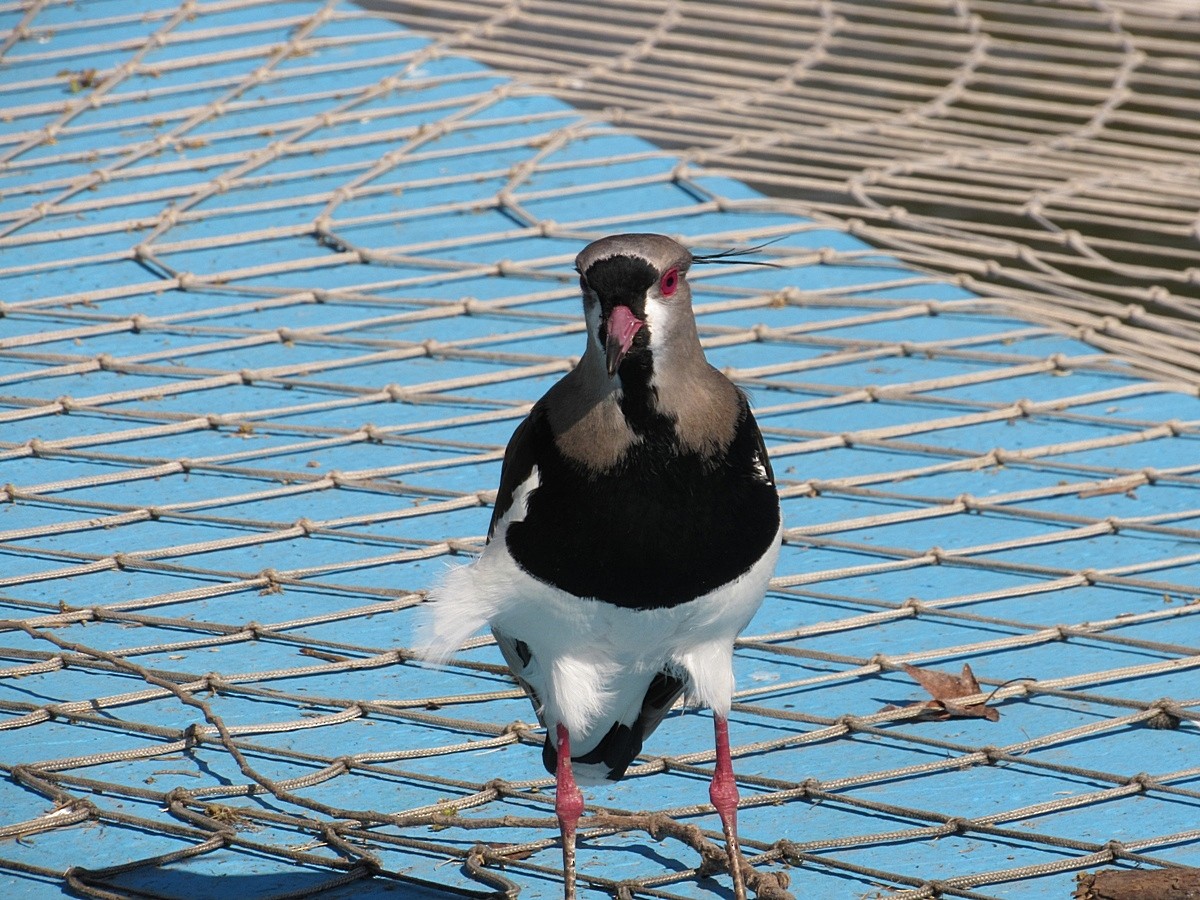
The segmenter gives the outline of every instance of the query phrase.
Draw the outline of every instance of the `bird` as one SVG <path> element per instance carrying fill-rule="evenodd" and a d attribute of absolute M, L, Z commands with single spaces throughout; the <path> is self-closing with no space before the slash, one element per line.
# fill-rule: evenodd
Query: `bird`
<path fill-rule="evenodd" d="M 451 569 L 430 592 L 419 630 L 418 651 L 433 663 L 445 663 L 468 637 L 487 626 L 546 731 L 542 761 L 556 781 L 555 809 L 563 847 L 564 897 L 575 897 L 575 838 L 585 804 L 578 784 L 620 780 L 680 696 L 714 714 L 715 763 L 709 798 L 720 816 L 735 896 L 745 898 L 745 875 L 737 838 L 738 791 L 732 768 L 727 722 L 734 685 L 732 659 L 735 640 L 760 607 L 780 553 L 783 521 L 769 454 L 745 394 L 707 361 L 697 331 L 688 274 L 691 264 L 728 259 L 729 252 L 701 256 L 665 234 L 635 233 L 606 236 L 587 245 L 575 258 L 588 339 L 579 362 L 535 403 L 506 446 L 486 544 L 474 562 Z"/>

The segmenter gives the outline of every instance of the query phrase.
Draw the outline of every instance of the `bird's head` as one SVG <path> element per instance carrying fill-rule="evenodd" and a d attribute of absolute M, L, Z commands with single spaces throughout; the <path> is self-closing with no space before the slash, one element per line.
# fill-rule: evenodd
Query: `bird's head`
<path fill-rule="evenodd" d="M 685 276 L 694 258 L 689 250 L 671 238 L 655 234 L 624 234 L 606 237 L 590 244 L 576 258 L 590 338 L 596 350 L 603 353 L 609 378 L 615 377 L 625 363 L 646 365 L 655 352 L 663 348 L 698 347 L 691 304 L 691 292 Z"/>

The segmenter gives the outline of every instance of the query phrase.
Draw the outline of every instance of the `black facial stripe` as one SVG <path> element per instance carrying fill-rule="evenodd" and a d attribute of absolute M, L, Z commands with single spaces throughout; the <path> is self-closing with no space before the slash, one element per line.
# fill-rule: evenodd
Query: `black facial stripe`
<path fill-rule="evenodd" d="M 584 277 L 590 290 L 598 297 L 600 305 L 600 325 L 597 337 L 602 345 L 607 341 L 607 320 L 614 307 L 623 305 L 629 308 L 635 317 L 645 323 L 646 316 L 645 301 L 648 290 L 657 283 L 659 276 L 657 270 L 646 261 L 638 257 L 617 255 L 594 262 L 585 272 Z M 635 335 L 633 346 L 621 368 L 623 377 L 634 358 L 645 353 L 648 347 L 650 335 L 648 325 L 644 324 Z M 649 360 L 644 360 L 645 373 L 648 381 Z"/>
<path fill-rule="evenodd" d="M 603 313 L 607 316 L 613 307 L 620 305 L 628 306 L 639 319 L 645 319 L 645 294 L 658 281 L 658 272 L 647 262 L 639 258 L 627 256 L 613 256 L 593 263 L 584 274 L 589 287 L 600 299 Z"/>

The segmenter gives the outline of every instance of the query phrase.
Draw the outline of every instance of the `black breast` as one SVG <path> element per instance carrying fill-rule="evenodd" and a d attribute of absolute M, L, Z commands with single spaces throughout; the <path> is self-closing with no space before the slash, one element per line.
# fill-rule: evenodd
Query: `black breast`
<path fill-rule="evenodd" d="M 621 466 L 603 475 L 591 474 L 556 451 L 547 431 L 538 437 L 540 486 L 529 496 L 526 518 L 508 527 L 506 544 L 517 562 L 532 575 L 573 594 L 636 609 L 664 608 L 690 601 L 744 574 L 770 548 L 779 524 L 778 498 L 757 426 L 744 401 L 736 437 L 724 454 L 709 458 L 679 451 L 657 436 L 648 435 L 632 448 Z"/>

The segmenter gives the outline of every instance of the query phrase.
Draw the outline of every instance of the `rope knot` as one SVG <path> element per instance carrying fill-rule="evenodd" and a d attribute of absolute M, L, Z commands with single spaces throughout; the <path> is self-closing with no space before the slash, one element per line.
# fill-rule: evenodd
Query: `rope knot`
<path fill-rule="evenodd" d="M 283 587 L 279 580 L 279 576 L 276 570 L 272 568 L 263 569 L 258 575 L 257 579 L 263 581 L 263 586 L 259 592 L 259 596 L 263 596 L 283 593 Z"/>
<path fill-rule="evenodd" d="M 953 832 L 961 834 L 967 832 L 972 828 L 974 823 L 968 819 L 961 817 L 953 817 L 946 820 L 944 824 L 947 827 L 953 829 Z"/>
<path fill-rule="evenodd" d="M 1157 782 L 1147 772 L 1141 772 L 1129 778 L 1126 784 L 1133 785 L 1137 785 L 1144 790 L 1157 786 Z"/>
<path fill-rule="evenodd" d="M 1182 721 L 1182 710 L 1179 705 L 1169 698 L 1161 698 L 1150 705 L 1149 710 L 1155 711 L 1153 715 L 1147 718 L 1145 724 L 1152 729 L 1165 730 L 1173 730 L 1178 729 Z"/>

